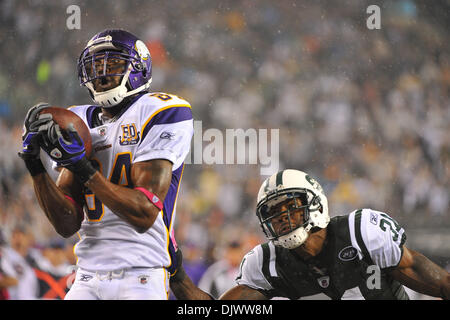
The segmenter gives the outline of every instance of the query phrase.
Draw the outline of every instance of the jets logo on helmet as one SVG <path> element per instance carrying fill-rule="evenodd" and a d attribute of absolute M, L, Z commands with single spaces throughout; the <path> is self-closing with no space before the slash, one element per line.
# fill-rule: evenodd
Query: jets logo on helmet
<path fill-rule="evenodd" d="M 121 102 L 127 97 L 148 89 L 152 81 L 152 65 L 150 52 L 143 42 L 131 33 L 123 30 L 106 30 L 97 34 L 90 40 L 78 59 L 78 73 L 80 84 L 87 87 L 94 101 L 105 108 L 115 106 Z M 95 82 L 101 81 L 106 83 L 112 79 L 118 84 L 113 87 L 96 87 Z"/>
<path fill-rule="evenodd" d="M 263 182 L 260 188 L 257 199 L 257 216 L 264 233 L 268 239 L 273 241 L 275 245 L 278 245 L 288 249 L 293 249 L 304 243 L 308 237 L 310 232 L 326 227 L 330 220 L 328 212 L 328 202 L 322 188 L 318 182 L 304 172 L 297 170 L 287 169 L 274 174 Z M 274 227 L 274 223 L 282 214 L 287 216 L 289 228 L 281 232 Z M 294 211 L 302 212 L 302 223 L 295 223 L 292 217 Z M 280 205 L 291 203 L 290 206 L 286 211 L 280 211 Z"/>
<path fill-rule="evenodd" d="M 318 182 L 313 178 L 308 175 L 306 175 L 305 178 L 313 187 L 314 188 L 319 191 L 319 192 L 324 193 L 322 188 Z"/>

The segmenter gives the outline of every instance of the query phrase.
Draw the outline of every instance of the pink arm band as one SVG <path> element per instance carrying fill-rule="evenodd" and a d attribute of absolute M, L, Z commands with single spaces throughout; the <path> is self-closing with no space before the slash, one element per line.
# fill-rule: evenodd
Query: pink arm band
<path fill-rule="evenodd" d="M 178 247 L 177 243 L 175 239 L 174 229 L 172 229 L 172 231 L 170 235 L 170 239 L 172 240 L 172 244 L 173 244 L 175 251 L 179 248 Z"/>
<path fill-rule="evenodd" d="M 79 213 L 80 212 L 83 213 L 83 210 L 82 209 L 74 199 L 69 196 L 65 195 L 64 195 L 75 207 Z"/>
<path fill-rule="evenodd" d="M 159 198 L 154 194 L 146 189 L 141 187 L 137 187 L 133 189 L 143 192 L 142 193 L 150 200 L 150 202 L 153 204 L 160 210 L 164 209 L 163 208 L 163 204 Z"/>

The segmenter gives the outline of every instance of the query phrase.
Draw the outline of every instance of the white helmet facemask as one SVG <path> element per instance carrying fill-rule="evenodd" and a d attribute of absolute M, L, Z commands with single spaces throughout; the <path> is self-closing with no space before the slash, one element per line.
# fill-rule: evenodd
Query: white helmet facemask
<path fill-rule="evenodd" d="M 281 246 L 287 249 L 294 249 L 298 247 L 304 243 L 308 237 L 309 235 L 309 230 L 308 230 L 302 226 L 292 231 L 273 240 L 275 245 Z"/>
<path fill-rule="evenodd" d="M 281 246 L 287 249 L 295 249 L 305 242 L 313 228 L 317 229 L 324 228 L 328 225 L 329 220 L 327 200 L 320 185 L 312 178 L 305 173 L 297 170 L 288 170 L 281 171 L 267 179 L 262 185 L 258 194 L 257 215 L 263 230 L 267 238 L 273 241 L 275 245 Z M 280 219 L 281 214 L 290 227 L 279 233 L 275 229 L 273 225 L 273 219 Z M 301 212 L 303 222 L 296 221 L 293 217 L 293 212 Z M 290 204 L 285 211 L 281 211 L 280 203 Z"/>
<path fill-rule="evenodd" d="M 150 86 L 152 79 L 151 79 L 144 85 L 134 90 L 129 91 L 126 85 L 132 68 L 130 64 L 125 74 L 122 78 L 121 83 L 116 87 L 106 91 L 100 92 L 96 92 L 92 82 L 88 82 L 84 85 L 90 90 L 93 100 L 105 108 L 111 107 L 116 105 L 123 101 L 124 98 L 144 90 L 147 90 Z"/>

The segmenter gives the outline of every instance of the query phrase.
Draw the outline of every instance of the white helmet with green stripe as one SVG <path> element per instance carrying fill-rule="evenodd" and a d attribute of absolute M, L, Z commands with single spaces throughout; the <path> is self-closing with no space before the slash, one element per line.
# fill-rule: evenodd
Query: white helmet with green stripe
<path fill-rule="evenodd" d="M 287 169 L 278 172 L 265 180 L 262 184 L 259 191 L 257 199 L 257 207 L 256 212 L 262 228 L 268 239 L 273 241 L 275 245 L 281 246 L 288 249 L 293 249 L 298 247 L 305 242 L 310 232 L 314 232 L 324 228 L 328 225 L 330 218 L 328 212 L 328 202 L 322 188 L 318 182 L 306 173 L 298 170 Z M 278 217 L 283 213 L 287 213 L 289 228 L 281 232 L 277 232 L 273 227 L 272 220 Z M 302 209 L 304 223 L 297 225 L 291 221 L 291 213 Z M 297 200 L 290 202 L 295 203 L 284 211 L 279 210 L 282 203 L 293 199 L 300 199 L 301 205 L 297 205 Z"/>

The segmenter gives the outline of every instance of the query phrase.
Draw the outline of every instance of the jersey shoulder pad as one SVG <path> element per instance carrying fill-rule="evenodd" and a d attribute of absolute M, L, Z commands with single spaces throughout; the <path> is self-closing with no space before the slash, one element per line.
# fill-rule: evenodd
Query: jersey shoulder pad
<path fill-rule="evenodd" d="M 176 96 L 163 93 L 151 93 L 145 95 L 138 100 L 139 106 L 139 111 L 141 115 L 143 129 L 144 128 L 150 129 L 153 125 L 169 124 L 193 119 L 192 110 L 190 105 L 187 101 Z"/>
<path fill-rule="evenodd" d="M 75 113 L 79 116 L 83 118 L 83 119 L 86 117 L 82 116 L 86 113 L 86 110 L 92 105 L 73 105 L 66 108 L 66 109 L 71 111 Z"/>
<path fill-rule="evenodd" d="M 359 252 L 361 258 L 365 259 L 369 263 L 378 265 L 381 269 L 385 268 L 394 267 L 399 264 L 403 251 L 403 246 L 406 240 L 406 234 L 404 229 L 392 218 L 387 214 L 383 212 L 370 209 L 362 209 L 352 212 L 349 216 L 349 225 L 352 244 Z"/>
<path fill-rule="evenodd" d="M 191 108 L 191 107 L 190 103 L 186 100 L 176 95 L 162 92 L 154 92 L 147 94 L 144 96 L 145 102 L 156 107 L 161 108 L 173 106 L 185 106 Z"/>
<path fill-rule="evenodd" d="M 88 124 L 90 120 L 87 118 L 91 118 L 92 116 L 92 111 L 98 106 L 88 105 L 72 105 L 67 108 L 67 110 L 69 110 L 75 113 L 76 114 L 89 126 Z"/>
<path fill-rule="evenodd" d="M 269 290 L 273 289 L 272 287 L 265 277 L 262 270 L 263 266 L 263 250 L 262 245 L 258 245 L 247 253 L 242 260 L 240 267 L 239 273 L 236 279 L 236 283 L 242 285 L 246 285 L 254 289 L 261 290 Z"/>

